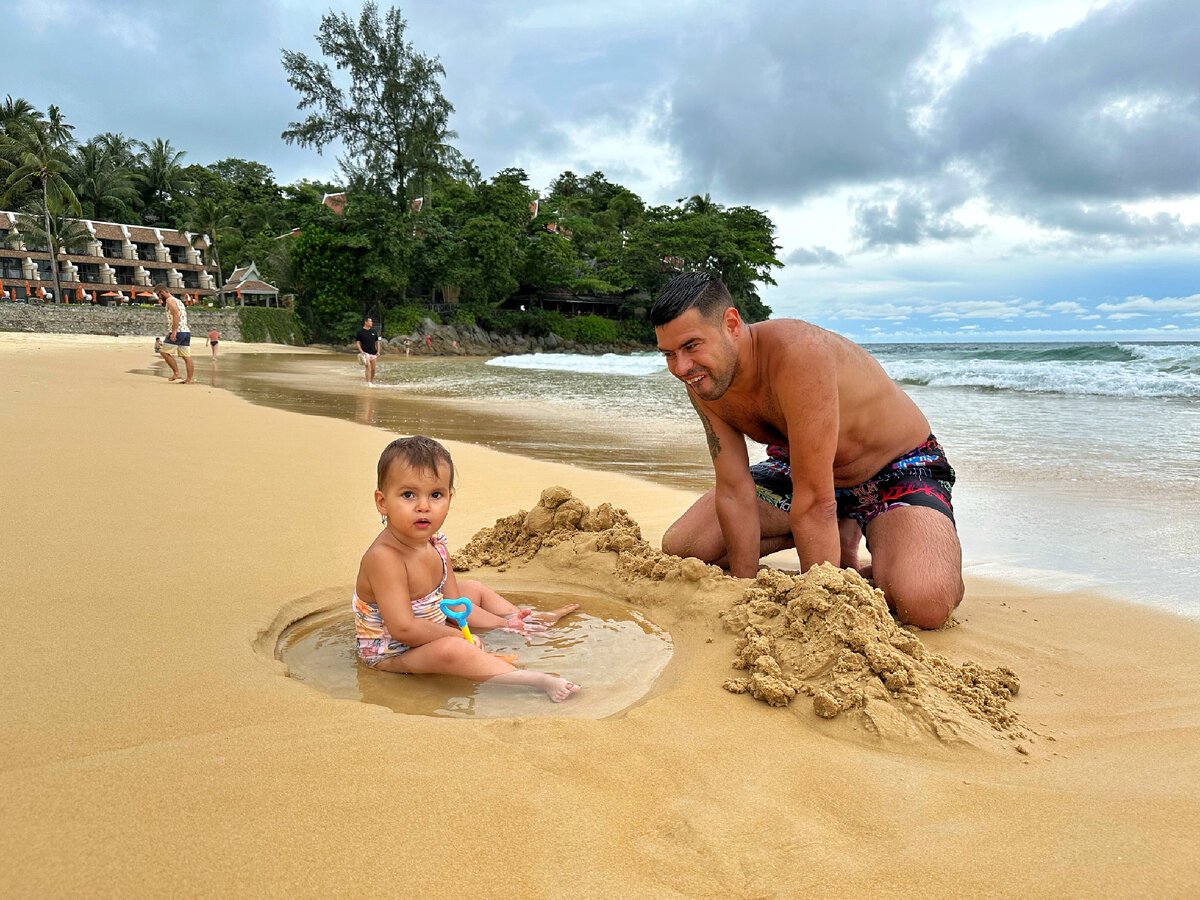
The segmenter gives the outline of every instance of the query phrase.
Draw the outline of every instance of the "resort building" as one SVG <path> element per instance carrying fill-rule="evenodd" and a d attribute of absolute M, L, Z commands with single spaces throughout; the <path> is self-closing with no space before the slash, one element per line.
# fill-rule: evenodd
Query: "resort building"
<path fill-rule="evenodd" d="M 236 268 L 227 283 L 221 288 L 221 292 L 227 299 L 235 297 L 239 306 L 245 305 L 280 306 L 278 288 L 265 282 L 258 272 L 255 264 L 251 262 L 249 266 Z"/>
<path fill-rule="evenodd" d="M 39 300 L 61 302 L 127 303 L 152 301 L 152 287 L 161 284 L 196 301 L 212 297 L 217 291 L 216 267 L 209 264 L 210 242 L 207 236 L 169 229 L 84 220 L 76 243 L 58 254 L 59 277 L 64 297 L 55 297 L 50 254 L 43 237 L 40 241 L 31 230 L 32 216 L 0 210 L 0 300 Z"/>

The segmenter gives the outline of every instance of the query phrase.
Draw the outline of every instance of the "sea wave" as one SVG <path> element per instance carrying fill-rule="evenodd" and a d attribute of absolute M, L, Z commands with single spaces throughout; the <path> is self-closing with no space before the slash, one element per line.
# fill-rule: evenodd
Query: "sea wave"
<path fill-rule="evenodd" d="M 666 363 L 663 357 L 657 353 L 613 354 L 592 355 L 565 353 L 537 353 L 498 357 L 487 361 L 486 365 L 519 369 L 534 369 L 591 374 L 638 376 L 651 375 L 666 369 Z"/>
<path fill-rule="evenodd" d="M 1039 348 L 1023 347 L 1003 348 L 994 346 L 952 350 L 918 351 L 912 344 L 903 350 L 879 353 L 880 360 L 888 374 L 900 384 L 942 387 L 964 387 L 985 390 L 1094 395 L 1124 397 L 1200 399 L 1200 346 L 1188 344 L 1147 345 L 1102 344 Z"/>

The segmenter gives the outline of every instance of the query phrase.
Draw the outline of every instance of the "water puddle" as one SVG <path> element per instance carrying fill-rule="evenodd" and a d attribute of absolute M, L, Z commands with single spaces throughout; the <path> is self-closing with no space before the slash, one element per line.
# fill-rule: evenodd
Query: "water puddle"
<path fill-rule="evenodd" d="M 668 632 L 614 600 L 565 594 L 504 591 L 506 597 L 518 605 L 546 610 L 577 601 L 582 608 L 547 632 L 527 637 L 496 631 L 481 634 L 487 651 L 517 655 L 517 667 L 549 672 L 580 684 L 582 689 L 563 703 L 551 703 L 542 692 L 516 686 L 479 684 L 448 676 L 394 674 L 374 670 L 358 662 L 354 648 L 354 621 L 349 609 L 329 610 L 302 618 L 283 631 L 277 643 L 277 655 L 288 665 L 290 676 L 334 697 L 380 705 L 404 714 L 487 718 L 551 716 L 598 719 L 628 708 L 647 694 L 670 660 L 673 645 Z"/>

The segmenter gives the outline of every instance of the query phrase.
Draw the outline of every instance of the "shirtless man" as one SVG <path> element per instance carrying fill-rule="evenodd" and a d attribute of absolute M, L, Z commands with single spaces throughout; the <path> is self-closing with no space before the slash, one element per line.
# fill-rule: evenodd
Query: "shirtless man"
<path fill-rule="evenodd" d="M 955 477 L 922 412 L 864 349 L 844 338 L 801 320 L 785 319 L 750 325 L 743 323 L 724 284 L 705 273 L 686 273 L 671 280 L 654 302 L 650 316 L 671 373 L 684 383 L 703 424 L 715 470 L 715 485 L 666 531 L 662 541 L 664 552 L 726 566 L 735 577 L 755 577 L 760 557 L 794 545 L 803 570 L 825 561 L 858 570 L 858 545 L 865 530 L 872 561 L 871 574 L 901 621 L 925 628 L 941 627 L 962 599 L 961 554 L 949 493 Z M 751 468 L 744 437 L 768 445 L 769 459 Z"/>

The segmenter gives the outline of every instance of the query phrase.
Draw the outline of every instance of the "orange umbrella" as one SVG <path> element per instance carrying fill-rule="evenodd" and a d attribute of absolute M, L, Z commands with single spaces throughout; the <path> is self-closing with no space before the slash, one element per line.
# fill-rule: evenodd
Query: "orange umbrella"
<path fill-rule="evenodd" d="M 77 299 L 80 300 L 84 299 L 84 292 L 82 286 L 78 286 L 76 292 Z"/>
<path fill-rule="evenodd" d="M 118 292 L 110 291 L 100 295 L 103 297 L 119 297 L 123 296 Z"/>

